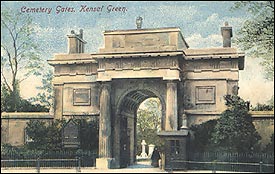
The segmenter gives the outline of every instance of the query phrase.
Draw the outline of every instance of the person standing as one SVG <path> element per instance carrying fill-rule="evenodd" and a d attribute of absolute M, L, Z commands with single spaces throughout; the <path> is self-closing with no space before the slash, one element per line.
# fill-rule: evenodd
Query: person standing
<path fill-rule="evenodd" d="M 159 159 L 161 158 L 160 155 L 160 154 L 157 147 L 155 147 L 151 157 L 151 165 L 154 167 L 159 167 Z"/>

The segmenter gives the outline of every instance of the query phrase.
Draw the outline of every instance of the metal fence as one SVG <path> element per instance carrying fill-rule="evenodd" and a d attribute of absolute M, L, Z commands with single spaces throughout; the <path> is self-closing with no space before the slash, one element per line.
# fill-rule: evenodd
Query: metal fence
<path fill-rule="evenodd" d="M 78 152 L 68 151 L 64 151 L 44 152 L 42 153 L 38 151 L 37 152 L 33 151 L 32 152 L 23 154 L 21 153 L 12 152 L 3 154 L 1 152 L 1 168 L 11 168 L 22 167 L 31 168 L 35 167 L 39 164 L 40 167 L 45 167 L 43 168 L 49 167 L 68 168 L 77 167 L 75 166 L 84 167 L 94 167 L 95 165 L 95 161 L 97 157 L 98 156 L 96 152 L 86 151 Z"/>
<path fill-rule="evenodd" d="M 53 164 L 58 164 L 59 168 L 61 165 L 62 167 L 71 168 L 75 168 L 77 173 L 81 171 L 81 163 L 80 158 L 72 159 L 41 159 L 37 158 L 39 159 L 33 159 L 9 160 L 1 160 L 1 168 L 10 168 L 10 167 L 14 168 L 18 167 L 31 168 L 36 168 L 37 173 L 40 173 L 40 169 L 43 168 L 52 167 L 57 165 L 51 165 Z"/>
<path fill-rule="evenodd" d="M 248 172 L 258 172 L 256 173 L 263 172 L 274 173 L 274 154 L 254 153 L 256 154 L 246 153 L 212 153 L 209 152 L 205 153 L 189 153 L 189 156 L 188 160 L 175 159 L 171 158 L 171 169 L 174 170 L 178 169 L 183 168 L 190 170 L 204 170 L 221 171 L 225 171 Z"/>

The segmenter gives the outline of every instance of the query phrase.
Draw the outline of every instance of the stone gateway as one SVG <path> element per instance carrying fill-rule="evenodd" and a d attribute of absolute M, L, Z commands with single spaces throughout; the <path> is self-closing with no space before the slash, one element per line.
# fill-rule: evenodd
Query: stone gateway
<path fill-rule="evenodd" d="M 77 35 L 73 30 L 68 37 L 69 49 L 68 54 L 56 54 L 53 59 L 47 62 L 55 68 L 53 82 L 55 94 L 54 117 L 58 119 L 64 118 L 68 120 L 77 117 L 99 117 L 99 157 L 96 161 L 96 168 L 120 168 L 134 163 L 136 159 L 136 133 L 137 108 L 146 98 L 155 97 L 160 99 L 162 107 L 161 131 L 158 135 L 165 139 L 165 168 L 169 168 L 171 158 L 178 159 L 186 159 L 187 140 L 189 136 L 188 127 L 194 124 L 199 124 L 210 119 L 217 118 L 226 108 L 223 97 L 227 94 L 236 94 L 238 90 L 239 71 L 244 69 L 244 53 L 239 53 L 236 49 L 231 47 L 232 28 L 227 24 L 222 28 L 223 48 L 191 49 L 186 42 L 179 28 L 140 29 L 107 31 L 104 32 L 104 47 L 99 49 L 98 53 L 84 53 L 83 30 Z"/>

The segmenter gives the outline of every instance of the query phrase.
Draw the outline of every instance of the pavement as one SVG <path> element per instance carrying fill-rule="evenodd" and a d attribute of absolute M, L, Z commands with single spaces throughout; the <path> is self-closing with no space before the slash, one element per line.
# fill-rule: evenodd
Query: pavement
<path fill-rule="evenodd" d="M 212 171 L 201 170 L 201 171 L 196 170 L 176 171 L 170 172 L 172 171 L 165 171 L 158 168 L 155 168 L 151 166 L 149 162 L 145 161 L 146 162 L 138 162 L 137 164 L 126 167 L 128 168 L 116 169 L 109 169 L 103 170 L 97 169 L 93 167 L 85 168 L 81 168 L 81 171 L 77 171 L 76 168 L 42 168 L 40 169 L 40 173 L 212 173 Z M 37 173 L 37 170 L 34 168 L 1 168 L 1 173 Z M 221 171 L 216 171 L 216 173 L 233 173 L 224 171 L 220 172 Z"/>

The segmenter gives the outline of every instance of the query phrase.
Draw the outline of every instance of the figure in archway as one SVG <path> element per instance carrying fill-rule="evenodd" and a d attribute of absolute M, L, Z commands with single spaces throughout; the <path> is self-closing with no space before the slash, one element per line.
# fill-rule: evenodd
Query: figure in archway
<path fill-rule="evenodd" d="M 161 159 L 160 154 L 157 147 L 156 146 L 152 154 L 151 159 L 151 165 L 154 167 L 159 167 L 159 160 Z"/>

